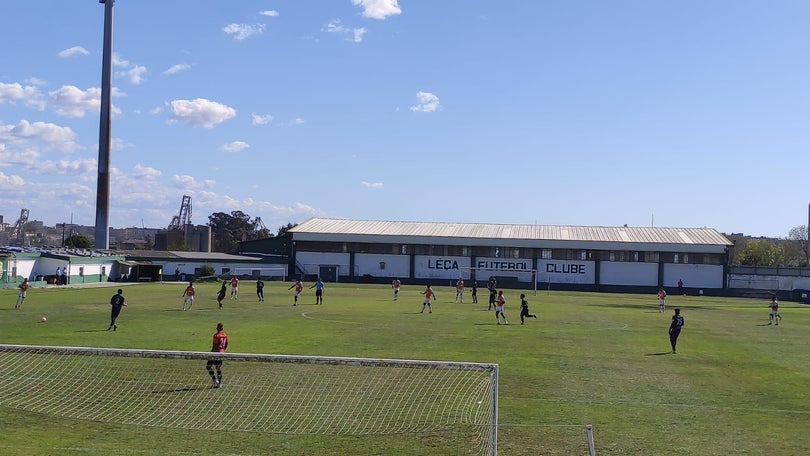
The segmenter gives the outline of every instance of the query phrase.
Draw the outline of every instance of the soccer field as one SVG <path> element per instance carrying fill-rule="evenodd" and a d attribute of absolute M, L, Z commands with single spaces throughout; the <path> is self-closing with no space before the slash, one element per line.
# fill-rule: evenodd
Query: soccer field
<path fill-rule="evenodd" d="M 779 326 L 768 326 L 768 300 L 668 296 L 666 313 L 658 313 L 656 295 L 604 294 L 505 290 L 508 325 L 496 325 L 494 312 L 488 311 L 484 292 L 477 303 L 454 303 L 455 291 L 449 287 L 434 287 L 438 297 L 431 314 L 420 314 L 424 284 L 404 284 L 396 302 L 388 285 L 327 284 L 323 305 L 314 306 L 314 291 L 307 288 L 294 308 L 289 283 L 267 282 L 264 302 L 257 302 L 252 282 L 242 281 L 239 300 L 224 300 L 224 308 L 218 311 L 215 299 L 218 284 L 198 283 L 194 311 L 181 311 L 184 283 L 136 284 L 122 286 L 129 307 L 123 309 L 116 332 L 108 331 L 110 300 L 115 287 L 31 289 L 22 310 L 14 310 L 15 290 L 0 290 L 0 314 L 4 323 L 3 343 L 196 351 L 208 351 L 217 321 L 223 323 L 230 340 L 228 352 L 460 361 L 500 364 L 498 448 L 501 455 L 588 455 L 585 424 L 593 424 L 597 455 L 797 455 L 810 453 L 810 353 L 806 336 L 810 329 L 810 307 L 785 301 L 779 308 L 784 319 Z M 457 454 L 440 435 L 397 435 L 329 436 L 193 430 L 128 425 L 67 418 L 54 414 L 24 412 L 0 403 L 0 455 L 201 454 L 246 455 L 281 454 L 310 455 Z M 670 353 L 667 329 L 675 306 L 680 307 L 685 320 L 676 355 Z M 539 317 L 520 325 L 518 295 L 527 292 L 531 311 Z"/>

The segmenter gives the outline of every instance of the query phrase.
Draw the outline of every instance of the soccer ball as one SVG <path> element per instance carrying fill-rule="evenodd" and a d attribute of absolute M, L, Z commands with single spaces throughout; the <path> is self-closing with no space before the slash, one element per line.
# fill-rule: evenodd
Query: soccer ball
<path fill-rule="evenodd" d="M 47 318 L 46 316 L 42 316 L 40 320 L 40 322 L 45 323 L 43 322 L 47 322 Z"/>

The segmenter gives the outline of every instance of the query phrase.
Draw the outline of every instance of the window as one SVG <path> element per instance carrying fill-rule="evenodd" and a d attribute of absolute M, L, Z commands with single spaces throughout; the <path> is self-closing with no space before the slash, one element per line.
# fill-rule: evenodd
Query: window
<path fill-rule="evenodd" d="M 541 259 L 552 259 L 552 250 L 550 249 L 542 249 L 541 252 Z"/>
<path fill-rule="evenodd" d="M 518 248 L 514 248 L 512 254 L 513 258 L 520 258 L 520 249 Z"/>
<path fill-rule="evenodd" d="M 581 250 L 580 253 L 580 260 L 587 260 L 588 258 L 588 251 L 586 250 Z"/>

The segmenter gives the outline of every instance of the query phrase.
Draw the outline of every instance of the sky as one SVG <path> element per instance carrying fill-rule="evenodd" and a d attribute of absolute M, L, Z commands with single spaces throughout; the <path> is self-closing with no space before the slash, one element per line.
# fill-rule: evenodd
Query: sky
<path fill-rule="evenodd" d="M 668 3 L 639 0 L 528 1 L 434 0 L 116 0 L 114 18 L 109 223 L 112 228 L 168 226 L 186 194 L 192 198 L 192 224 L 206 224 L 211 213 L 241 211 L 271 229 L 315 217 L 382 220 L 593 226 L 711 227 L 725 233 L 780 237 L 808 221 L 810 153 L 810 1 L 688 0 Z M 98 168 L 104 5 L 95 0 L 3 1 L 0 11 L 0 167 L 0 215 L 12 225 L 26 207 L 31 221 L 94 225 Z"/>

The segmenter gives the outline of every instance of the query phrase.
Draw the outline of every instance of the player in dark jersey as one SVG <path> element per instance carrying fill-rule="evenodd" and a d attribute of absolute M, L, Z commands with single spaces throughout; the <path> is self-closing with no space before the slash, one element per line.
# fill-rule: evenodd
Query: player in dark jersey
<path fill-rule="evenodd" d="M 221 368 L 222 364 L 222 360 L 218 359 L 212 359 L 207 362 L 206 368 L 212 381 L 212 388 L 218 388 L 221 386 L 222 378 L 222 373 Z M 211 352 L 225 353 L 228 344 L 228 338 L 223 329 L 223 323 L 218 323 L 216 327 L 217 331 L 213 336 L 213 342 Z"/>
<path fill-rule="evenodd" d="M 116 321 L 121 311 L 122 307 L 126 307 L 125 299 L 122 295 L 122 289 L 118 289 L 117 294 L 112 297 L 110 302 L 111 306 L 111 310 L 110 325 L 107 330 L 113 329 L 115 332 L 117 329 Z"/>
<path fill-rule="evenodd" d="M 676 346 L 679 335 L 684 324 L 684 318 L 680 314 L 680 309 L 675 307 L 674 312 L 669 330 L 669 333 L 672 350 L 672 354 L 676 354 Z"/>
<path fill-rule="evenodd" d="M 524 319 L 524 317 L 537 318 L 536 315 L 533 315 L 529 313 L 528 302 L 525 298 L 525 294 L 521 294 L 520 296 L 521 302 L 521 311 L 520 316 L 522 325 L 525 324 Z"/>

